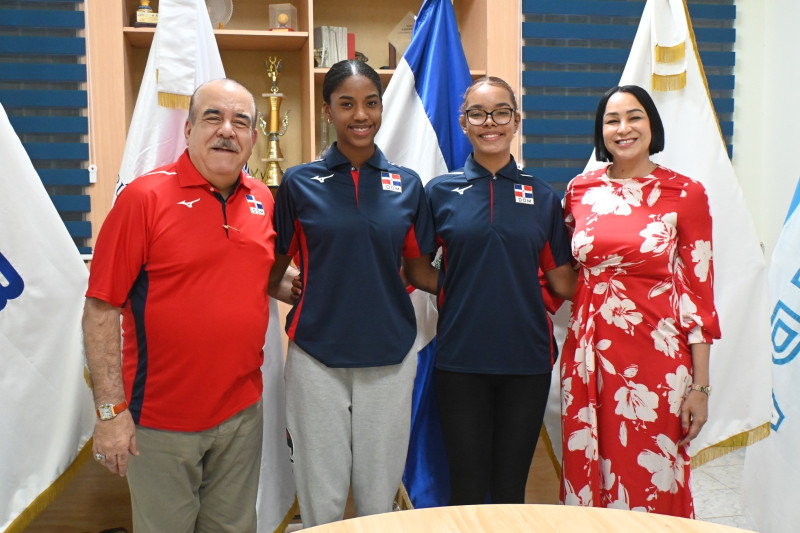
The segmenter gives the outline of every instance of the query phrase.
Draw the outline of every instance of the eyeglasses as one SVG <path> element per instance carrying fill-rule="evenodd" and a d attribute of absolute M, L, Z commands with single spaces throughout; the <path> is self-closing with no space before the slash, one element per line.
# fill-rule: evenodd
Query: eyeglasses
<path fill-rule="evenodd" d="M 482 109 L 468 109 L 464 112 L 468 121 L 471 125 L 478 126 L 484 124 L 490 116 L 496 125 L 504 125 L 509 123 L 512 119 L 514 115 L 514 110 L 507 107 L 502 108 L 498 108 L 490 112 L 487 112 Z"/>

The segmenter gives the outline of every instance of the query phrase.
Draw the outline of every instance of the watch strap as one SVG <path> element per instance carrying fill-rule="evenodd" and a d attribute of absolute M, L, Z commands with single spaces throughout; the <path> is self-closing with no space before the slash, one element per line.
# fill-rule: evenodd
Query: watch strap
<path fill-rule="evenodd" d="M 107 420 L 115 418 L 118 414 L 124 411 L 129 407 L 126 401 L 123 401 L 115 405 L 109 404 L 103 404 L 99 406 L 96 410 L 98 417 L 102 420 Z M 104 417 L 102 411 L 100 410 L 104 408 L 107 410 L 109 407 L 111 412 L 111 417 Z"/>
<path fill-rule="evenodd" d="M 707 395 L 708 396 L 710 396 L 712 388 L 709 384 L 709 386 L 704 386 L 695 384 L 691 384 L 689 388 L 691 389 L 689 390 L 701 392 Z"/>

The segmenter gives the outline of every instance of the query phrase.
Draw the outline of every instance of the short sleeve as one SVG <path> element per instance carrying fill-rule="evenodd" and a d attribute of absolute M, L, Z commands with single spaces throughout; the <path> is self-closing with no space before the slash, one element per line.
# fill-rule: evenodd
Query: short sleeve
<path fill-rule="evenodd" d="M 714 302 L 713 280 L 712 221 L 707 195 L 703 186 L 699 182 L 689 181 L 684 190 L 685 194 L 679 200 L 679 210 L 677 230 L 678 256 L 676 271 L 680 298 L 679 307 L 681 326 L 688 334 L 689 343 L 708 343 L 720 337 L 719 321 Z"/>
<path fill-rule="evenodd" d="M 278 189 L 275 200 L 273 221 L 273 225 L 276 232 L 275 251 L 279 254 L 290 256 L 294 255 L 297 250 L 296 225 L 297 221 L 297 214 L 294 200 L 292 196 L 291 187 L 291 169 L 289 169 L 283 179 Z"/>
<path fill-rule="evenodd" d="M 553 190 L 551 198 L 550 232 L 546 249 L 550 260 L 545 260 L 545 254 L 542 254 L 540 261 L 540 268 L 545 271 L 555 268 L 566 263 L 570 262 L 572 257 L 571 252 L 569 233 L 565 224 L 564 217 L 564 213 L 560 201 Z"/>
<path fill-rule="evenodd" d="M 86 296 L 102 300 L 116 307 L 122 307 L 125 303 L 132 287 L 148 259 L 149 230 L 147 212 L 148 190 L 135 180 L 118 197 L 101 228 L 94 250 Z"/>
<path fill-rule="evenodd" d="M 412 226 L 410 227 L 403 245 L 403 257 L 410 258 L 414 258 L 424 255 L 433 253 L 436 247 L 435 242 L 434 226 L 432 214 L 428 203 L 426 199 L 426 194 L 418 177 L 414 176 L 416 180 L 416 185 L 414 189 L 416 208 Z"/>

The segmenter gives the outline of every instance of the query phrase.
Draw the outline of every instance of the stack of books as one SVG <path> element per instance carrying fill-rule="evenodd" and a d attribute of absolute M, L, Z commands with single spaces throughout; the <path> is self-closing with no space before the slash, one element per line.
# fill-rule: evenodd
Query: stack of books
<path fill-rule="evenodd" d="M 320 51 L 318 65 L 320 67 L 329 67 L 342 60 L 354 58 L 354 34 L 347 34 L 347 27 L 331 26 L 320 26 L 314 28 L 314 48 Z"/>

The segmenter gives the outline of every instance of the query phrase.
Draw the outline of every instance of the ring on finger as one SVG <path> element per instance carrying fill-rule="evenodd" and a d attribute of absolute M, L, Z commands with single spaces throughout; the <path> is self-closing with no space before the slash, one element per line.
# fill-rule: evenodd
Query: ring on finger
<path fill-rule="evenodd" d="M 96 461 L 100 462 L 105 461 L 106 457 L 106 456 L 98 452 L 99 453 L 95 453 L 94 457 Z"/>

